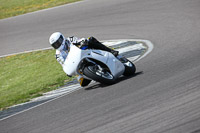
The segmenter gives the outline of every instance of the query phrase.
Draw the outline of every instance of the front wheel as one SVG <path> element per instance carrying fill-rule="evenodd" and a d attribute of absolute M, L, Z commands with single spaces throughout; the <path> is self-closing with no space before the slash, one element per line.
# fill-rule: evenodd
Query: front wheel
<path fill-rule="evenodd" d="M 127 61 L 123 63 L 125 67 L 125 70 L 123 74 L 125 76 L 130 76 L 135 74 L 136 68 L 134 64 L 130 61 L 127 59 L 126 58 Z"/>
<path fill-rule="evenodd" d="M 86 74 L 84 75 L 94 80 L 95 81 L 99 82 L 103 84 L 107 84 L 110 85 L 114 83 L 115 83 L 115 79 L 114 77 L 109 71 L 100 69 L 98 66 L 94 65 L 89 65 L 91 66 L 87 66 L 83 69 L 83 73 Z"/>

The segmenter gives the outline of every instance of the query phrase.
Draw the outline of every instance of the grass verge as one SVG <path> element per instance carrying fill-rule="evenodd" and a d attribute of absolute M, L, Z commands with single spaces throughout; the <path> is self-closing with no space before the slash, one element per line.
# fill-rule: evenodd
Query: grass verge
<path fill-rule="evenodd" d="M 6 109 L 9 106 L 21 103 L 28 101 L 33 98 L 37 97 L 41 95 L 45 92 L 58 88 L 60 86 L 64 85 L 64 82 L 70 81 L 73 79 L 68 77 L 67 77 L 65 73 L 63 71 L 61 65 L 57 62 L 55 58 L 54 59 L 55 50 L 43 50 L 45 51 L 40 51 L 10 56 L 2 58 L 0 58 L 0 110 Z"/>
<path fill-rule="evenodd" d="M 30 12 L 31 12 L 43 9 L 52 7 L 61 5 L 78 1 L 81 1 L 79 0 L 0 0 L 0 19 L 6 18 L 23 14 Z"/>

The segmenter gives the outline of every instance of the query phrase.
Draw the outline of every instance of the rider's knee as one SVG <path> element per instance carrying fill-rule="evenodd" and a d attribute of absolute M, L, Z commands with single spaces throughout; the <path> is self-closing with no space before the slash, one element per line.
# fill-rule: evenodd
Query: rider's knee
<path fill-rule="evenodd" d="M 98 40 L 94 37 L 92 36 L 88 38 L 89 43 L 93 43 L 93 44 L 98 42 Z"/>

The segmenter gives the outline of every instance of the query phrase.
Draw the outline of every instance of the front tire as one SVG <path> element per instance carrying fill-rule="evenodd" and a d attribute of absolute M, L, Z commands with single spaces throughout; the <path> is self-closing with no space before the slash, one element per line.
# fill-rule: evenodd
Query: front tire
<path fill-rule="evenodd" d="M 134 75 L 136 71 L 136 67 L 135 66 L 132 62 L 127 59 L 128 60 L 124 63 L 123 63 L 125 67 L 125 70 L 123 74 L 125 76 L 129 76 Z"/>
<path fill-rule="evenodd" d="M 86 66 L 83 70 L 83 72 L 85 75 L 86 76 L 90 78 L 95 81 L 100 82 L 100 83 L 110 85 L 115 83 L 115 79 L 113 75 L 108 71 L 104 71 L 104 72 L 100 70 L 97 66 L 93 65 L 88 65 L 90 66 Z"/>

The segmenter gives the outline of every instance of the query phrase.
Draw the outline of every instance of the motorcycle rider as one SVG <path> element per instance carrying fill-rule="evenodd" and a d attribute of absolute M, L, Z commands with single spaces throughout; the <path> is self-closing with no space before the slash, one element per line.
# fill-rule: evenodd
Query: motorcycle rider
<path fill-rule="evenodd" d="M 110 52 L 115 56 L 117 56 L 119 52 L 114 50 L 107 47 L 101 43 L 95 38 L 93 37 L 89 37 L 88 39 L 84 38 L 79 39 L 78 37 L 74 37 L 74 36 L 66 38 L 65 38 L 63 34 L 59 32 L 55 32 L 50 36 L 49 41 L 49 42 L 54 49 L 56 49 L 56 58 L 59 63 L 63 66 L 65 60 L 67 56 L 69 51 L 70 51 L 70 47 L 71 45 L 75 45 L 82 49 L 90 48 L 91 49 L 98 49 Z M 88 85 L 91 81 L 92 80 L 85 79 L 82 77 L 78 77 L 78 80 L 81 86 L 83 87 Z"/>

